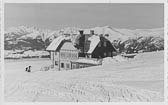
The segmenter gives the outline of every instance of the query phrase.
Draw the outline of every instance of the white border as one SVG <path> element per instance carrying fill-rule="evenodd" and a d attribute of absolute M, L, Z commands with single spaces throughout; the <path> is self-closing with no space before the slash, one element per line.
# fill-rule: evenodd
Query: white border
<path fill-rule="evenodd" d="M 164 3 L 167 1 L 165 0 L 4 0 L 5 3 Z"/>
<path fill-rule="evenodd" d="M 3 0 L 3 1 L 0 7 L 1 7 L 1 43 L 1 68 L 2 74 L 4 74 L 4 58 L 3 60 L 4 54 L 4 34 L 4 11 L 4 3 L 164 3 L 164 32 L 165 38 L 164 36 L 165 42 L 164 49 L 165 47 L 164 58 L 164 92 L 165 94 L 164 98 L 164 102 L 129 102 L 112 102 L 108 103 L 104 102 L 105 103 L 95 102 L 91 102 L 93 103 L 87 102 L 82 103 L 84 102 L 77 103 L 71 102 L 65 103 L 67 102 L 55 102 L 57 103 L 51 102 L 30 102 L 26 103 L 25 101 L 24 103 L 18 102 L 5 102 L 4 104 L 4 101 L 3 102 L 2 104 L 5 105 L 44 105 L 48 104 L 52 105 L 59 104 L 63 105 L 68 104 L 72 105 L 75 104 L 81 105 L 86 104 L 86 105 L 90 104 L 95 105 L 99 104 L 100 105 L 108 104 L 123 105 L 127 104 L 132 105 L 152 105 L 166 105 L 168 101 L 168 85 L 167 87 L 168 82 L 167 78 L 168 72 L 168 60 L 167 62 L 168 56 L 167 57 L 168 49 L 168 45 L 167 47 L 168 41 L 168 22 L 167 24 L 168 18 L 167 14 L 168 15 L 167 11 L 168 7 L 167 0 Z M 1 76 L 3 77 L 1 78 L 3 83 L 2 86 L 2 90 L 4 90 L 4 75 Z M 4 99 L 4 93 L 0 95 L 2 95 L 2 101 L 3 99 L 4 100 Z"/>
<path fill-rule="evenodd" d="M 167 105 L 167 103 L 165 102 L 54 102 L 56 103 L 52 102 L 41 102 L 27 103 L 29 102 L 25 103 L 27 102 L 19 103 L 9 102 L 7 103 L 2 104 L 5 105 Z"/>
<path fill-rule="evenodd" d="M 4 72 L 4 58 L 3 60 L 4 56 L 4 49 L 3 51 L 4 47 L 4 39 L 3 41 L 4 37 L 4 16 L 3 18 L 4 14 L 3 10 L 4 12 L 4 6 L 3 8 L 4 4 L 3 6 L 3 1 L 1 1 L 0 8 L 0 15 L 1 13 L 0 17 L 1 19 L 0 20 L 1 24 L 0 22 L 1 26 L 0 38 L 1 37 L 0 39 L 1 41 L 0 45 L 1 43 L 1 50 L 0 48 L 1 54 L 1 59 L 0 57 L 1 61 L 1 66 L 0 64 L 1 74 L 0 72 L 1 76 L 1 81 L 2 83 L 0 85 L 2 85 L 1 88 L 2 86 L 1 91 L 2 95 L 1 93 L 1 99 L 2 101 L 0 103 L 3 105 L 4 96 L 3 98 L 4 94 L 4 90 L 3 92 L 4 88 L 4 74 L 3 76 Z"/>
<path fill-rule="evenodd" d="M 168 84 L 167 86 L 168 82 L 168 79 L 167 81 L 168 75 L 168 68 L 167 70 L 168 66 L 168 55 L 167 57 L 168 51 L 168 21 L 167 23 L 168 19 L 168 16 L 167 11 L 168 13 L 167 8 L 168 10 L 168 5 L 166 2 L 164 5 L 164 36 L 165 34 L 164 39 L 164 51 L 165 49 L 164 54 L 164 100 L 168 102 Z"/>

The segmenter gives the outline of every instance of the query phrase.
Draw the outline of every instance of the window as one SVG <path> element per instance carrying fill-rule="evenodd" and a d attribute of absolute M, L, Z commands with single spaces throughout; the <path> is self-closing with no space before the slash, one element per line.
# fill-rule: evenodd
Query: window
<path fill-rule="evenodd" d="M 104 57 L 108 56 L 107 55 L 106 51 L 105 53 L 104 51 Z"/>
<path fill-rule="evenodd" d="M 84 66 L 83 65 L 79 65 L 79 68 L 83 68 Z"/>
<path fill-rule="evenodd" d="M 72 53 L 68 52 L 66 54 L 66 58 L 65 56 L 66 60 L 68 57 L 70 60 L 71 56 L 71 54 Z"/>
<path fill-rule="evenodd" d="M 109 51 L 108 56 L 111 57 L 111 52 L 110 53 Z"/>
<path fill-rule="evenodd" d="M 109 37 L 109 34 L 105 34 L 106 37 Z"/>
<path fill-rule="evenodd" d="M 72 68 L 75 69 L 76 69 L 76 64 L 72 64 Z"/>
<path fill-rule="evenodd" d="M 77 59 L 78 58 L 78 54 L 76 52 L 72 52 L 71 55 L 71 59 Z"/>
<path fill-rule="evenodd" d="M 88 58 L 92 58 L 92 55 L 88 55 Z"/>
<path fill-rule="evenodd" d="M 64 63 L 61 63 L 61 68 L 64 68 Z"/>
<path fill-rule="evenodd" d="M 77 56 L 73 53 L 71 53 L 71 59 L 75 58 Z"/>
<path fill-rule="evenodd" d="M 66 67 L 66 68 L 70 68 L 70 66 L 67 62 Z"/>
<path fill-rule="evenodd" d="M 105 40 L 104 45 L 105 48 L 107 46 L 107 42 Z"/>
<path fill-rule="evenodd" d="M 60 57 L 60 58 L 65 59 L 63 58 L 68 58 L 64 56 L 66 56 L 66 53 L 65 52 L 61 52 Z"/>
<path fill-rule="evenodd" d="M 55 61 L 55 65 L 58 65 L 58 61 Z"/>

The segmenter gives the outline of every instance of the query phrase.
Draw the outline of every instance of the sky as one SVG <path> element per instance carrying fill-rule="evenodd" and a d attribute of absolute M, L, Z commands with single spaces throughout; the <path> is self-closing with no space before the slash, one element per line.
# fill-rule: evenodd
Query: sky
<path fill-rule="evenodd" d="M 5 6 L 4 18 L 5 22 L 5 29 L 12 27 L 23 26 L 33 26 L 38 27 L 44 29 L 60 29 L 66 27 L 70 27 L 89 28 L 99 26 L 111 26 L 117 28 L 137 29 L 141 29 L 160 28 L 164 26 L 164 4 L 156 4 L 158 3 L 152 4 L 139 3 L 135 4 L 135 3 L 130 4 L 106 3 L 80 3 L 82 4 L 74 3 L 65 3 L 67 4 L 61 3 L 12 3 L 6 3 Z"/>

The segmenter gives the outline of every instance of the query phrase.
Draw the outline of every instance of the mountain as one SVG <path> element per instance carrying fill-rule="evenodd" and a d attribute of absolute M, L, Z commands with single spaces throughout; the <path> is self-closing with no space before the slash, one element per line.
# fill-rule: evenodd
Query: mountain
<path fill-rule="evenodd" d="M 5 31 L 5 48 L 6 50 L 17 49 L 22 49 L 26 50 L 30 49 L 43 50 L 52 42 L 52 40 L 61 35 L 66 34 L 70 34 L 72 40 L 74 40 L 79 34 L 79 30 L 81 30 L 81 28 L 72 27 L 68 27 L 58 30 L 46 30 L 35 27 L 20 26 L 18 27 L 14 27 L 10 28 Z M 111 41 L 119 50 L 124 49 L 124 51 L 126 47 L 131 46 L 131 44 L 135 44 L 133 40 L 136 40 L 138 44 L 146 40 L 147 41 L 151 43 L 159 43 L 161 42 L 164 46 L 164 43 L 162 43 L 164 39 L 164 30 L 163 28 L 147 29 L 137 29 L 133 30 L 129 29 L 122 29 L 116 28 L 109 26 L 105 26 L 103 27 L 96 27 L 87 29 L 83 29 L 84 31 L 84 33 L 89 34 L 90 32 L 90 30 L 94 30 L 94 33 L 98 35 L 101 35 L 105 37 Z M 123 48 L 119 48 L 122 47 L 123 45 Z"/>

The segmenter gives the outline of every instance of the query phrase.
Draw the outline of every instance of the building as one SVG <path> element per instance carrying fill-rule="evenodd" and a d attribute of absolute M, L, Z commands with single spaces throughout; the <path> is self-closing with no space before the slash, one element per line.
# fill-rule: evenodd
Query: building
<path fill-rule="evenodd" d="M 52 61 L 52 63 L 54 66 L 54 68 L 58 68 L 58 70 L 67 69 L 72 69 L 72 67 L 71 62 L 77 60 L 78 58 L 78 51 L 73 45 L 68 37 L 67 38 L 63 36 L 61 36 L 59 37 L 54 40 L 53 41 L 47 48 L 46 50 L 50 51 L 50 57 Z"/>
<path fill-rule="evenodd" d="M 113 52 L 116 52 L 116 50 L 114 46 L 112 45 L 110 41 L 101 35 L 98 35 L 94 34 L 94 30 L 91 30 L 90 33 L 91 34 L 85 33 L 84 32 L 82 29 L 80 32 L 80 35 L 78 39 L 76 40 L 79 40 L 78 47 L 78 49 L 80 49 L 79 57 L 80 55 L 80 57 L 95 58 L 113 57 L 114 53 L 113 55 Z"/>
<path fill-rule="evenodd" d="M 54 68 L 58 68 L 58 70 L 64 70 L 80 68 L 88 67 L 93 66 L 100 65 L 101 63 L 102 58 L 107 57 L 111 57 L 113 56 L 113 52 L 116 51 L 113 45 L 107 39 L 102 36 L 95 35 L 93 30 L 89 31 L 92 33 L 88 34 L 84 34 L 83 31 L 80 31 L 80 34 L 78 38 L 77 37 L 77 42 L 74 46 L 73 43 L 71 41 L 69 36 L 60 36 L 52 41 L 52 43 L 48 46 L 46 50 L 50 52 L 50 56 L 52 61 L 52 63 L 54 66 Z"/>

